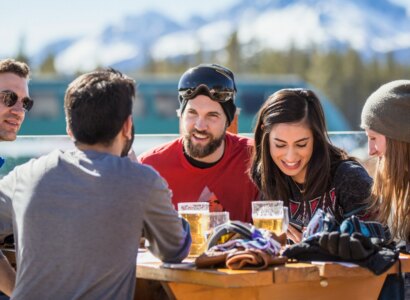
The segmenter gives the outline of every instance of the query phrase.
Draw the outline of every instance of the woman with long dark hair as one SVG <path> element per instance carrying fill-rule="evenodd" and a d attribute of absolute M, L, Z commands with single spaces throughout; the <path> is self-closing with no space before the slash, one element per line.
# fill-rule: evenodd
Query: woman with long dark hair
<path fill-rule="evenodd" d="M 251 177 L 260 190 L 264 199 L 283 200 L 285 206 L 289 206 L 290 222 L 293 226 L 289 226 L 288 237 L 295 242 L 299 242 L 302 229 L 308 224 L 312 216 L 318 208 L 330 213 L 340 222 L 351 215 L 364 216 L 368 203 L 372 181 L 366 170 L 353 158 L 348 156 L 346 152 L 332 144 L 327 133 L 323 109 L 317 96 L 311 90 L 301 89 L 283 89 L 271 95 L 259 110 L 258 117 L 254 132 L 255 148 L 251 169 Z"/>

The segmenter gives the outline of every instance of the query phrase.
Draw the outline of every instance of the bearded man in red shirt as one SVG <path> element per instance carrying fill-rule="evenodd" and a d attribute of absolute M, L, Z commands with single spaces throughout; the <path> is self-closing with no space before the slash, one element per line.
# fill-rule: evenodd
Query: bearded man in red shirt
<path fill-rule="evenodd" d="M 235 104 L 236 88 L 233 72 L 222 66 L 214 64 L 202 64 L 187 70 L 181 77 L 178 88 L 180 105 L 180 117 L 181 137 L 142 154 L 138 158 L 139 162 L 153 166 L 168 183 L 173 193 L 172 201 L 175 206 L 180 202 L 206 201 L 210 202 L 210 211 L 229 211 L 231 220 L 251 221 L 251 202 L 258 198 L 258 191 L 248 175 L 253 142 L 251 139 L 227 132 L 227 129 L 235 117 L 236 108 Z"/>

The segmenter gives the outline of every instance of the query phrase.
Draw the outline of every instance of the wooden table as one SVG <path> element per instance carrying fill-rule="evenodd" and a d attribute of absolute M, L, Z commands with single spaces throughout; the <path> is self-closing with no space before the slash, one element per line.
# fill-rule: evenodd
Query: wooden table
<path fill-rule="evenodd" d="M 377 299 L 387 274 L 398 272 L 398 262 L 382 275 L 376 276 L 368 270 L 352 264 L 328 263 L 292 263 L 262 271 L 243 270 L 235 271 L 227 269 L 168 269 L 160 267 L 161 263 L 147 252 L 138 254 L 137 273 L 137 280 L 152 280 L 160 282 L 169 290 L 176 299 L 204 299 L 209 300 L 230 299 L 239 300 L 244 299 L 248 300 L 255 299 L 316 299 L 346 300 L 363 299 Z M 402 272 L 410 272 L 410 255 L 401 255 Z M 137 287 L 136 299 L 143 299 L 138 297 L 139 292 Z"/>

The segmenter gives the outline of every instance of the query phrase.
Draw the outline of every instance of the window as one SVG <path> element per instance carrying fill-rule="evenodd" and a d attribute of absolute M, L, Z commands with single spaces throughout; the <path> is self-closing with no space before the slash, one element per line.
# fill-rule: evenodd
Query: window
<path fill-rule="evenodd" d="M 154 99 L 156 115 L 157 115 L 164 118 L 176 118 L 176 111 L 179 107 L 179 103 L 176 92 L 157 92 Z"/>
<path fill-rule="evenodd" d="M 141 93 L 137 92 L 133 105 L 133 115 L 137 117 L 143 117 L 145 114 L 146 110 L 145 103 L 145 99 Z"/>
<path fill-rule="evenodd" d="M 29 94 L 34 100 L 34 105 L 32 109 L 26 116 L 29 118 L 33 118 L 49 120 L 59 118 L 59 113 L 61 108 L 63 104 L 63 99 L 59 100 L 57 95 L 51 91 L 34 91 Z"/>
<path fill-rule="evenodd" d="M 265 100 L 265 94 L 266 93 L 257 91 L 253 92 L 247 92 L 242 92 L 240 96 L 239 94 L 240 102 L 241 114 L 252 115 L 256 114 L 259 109 L 264 102 Z"/>

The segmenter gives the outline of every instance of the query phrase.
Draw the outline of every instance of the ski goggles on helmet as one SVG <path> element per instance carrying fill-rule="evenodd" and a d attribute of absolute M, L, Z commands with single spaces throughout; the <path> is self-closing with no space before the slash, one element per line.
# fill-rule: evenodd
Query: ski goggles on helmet
<path fill-rule="evenodd" d="M 222 103 L 234 99 L 236 88 L 234 80 L 227 74 L 223 68 L 218 68 L 210 66 L 199 66 L 190 69 L 183 74 L 179 81 L 178 88 L 179 95 L 181 100 L 188 100 L 193 98 L 199 94 L 204 92 L 213 100 Z"/>
<path fill-rule="evenodd" d="M 18 100 L 18 96 L 15 92 L 7 90 L 3 91 L 0 91 L 0 99 L 4 104 L 5 106 L 10 107 L 14 106 L 17 102 Z M 24 97 L 22 100 L 23 108 L 25 111 L 29 111 L 33 106 L 33 102 L 34 103 L 32 99 L 28 97 Z"/>

